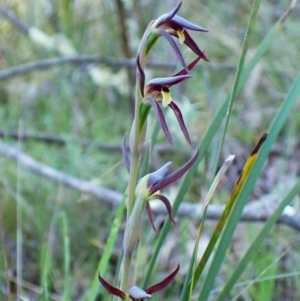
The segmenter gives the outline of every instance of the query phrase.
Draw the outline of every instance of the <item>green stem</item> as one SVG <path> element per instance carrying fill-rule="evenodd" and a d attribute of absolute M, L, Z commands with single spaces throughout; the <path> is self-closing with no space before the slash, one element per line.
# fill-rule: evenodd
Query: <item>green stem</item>
<path fill-rule="evenodd" d="M 131 260 L 132 257 L 130 256 L 124 255 L 123 262 L 122 280 L 121 281 L 121 289 L 123 292 L 127 292 L 128 282 L 130 272 Z"/>
<path fill-rule="evenodd" d="M 140 130 L 141 120 L 141 111 L 140 113 L 141 97 L 139 75 L 137 70 L 135 93 L 135 104 L 134 121 L 130 139 L 132 139 L 131 144 L 132 147 L 131 152 L 131 156 L 130 173 L 128 189 L 127 214 L 127 227 L 130 218 L 132 214 L 135 203 L 135 192 L 138 174 L 139 152 L 139 142 L 140 135 L 143 135 L 142 131 L 144 124 Z M 150 45 L 149 46 L 148 35 L 151 30 L 151 23 L 149 25 L 145 32 L 140 44 L 138 52 L 140 56 L 141 62 L 141 67 L 144 68 L 146 63 L 147 57 L 150 50 L 158 38 L 156 37 L 152 37 Z M 129 254 L 125 254 L 123 261 L 123 268 L 121 282 L 121 291 L 127 292 L 128 280 L 130 273 L 130 269 L 132 256 L 132 252 Z M 137 229 L 132 228 L 132 232 Z"/>
<path fill-rule="evenodd" d="M 140 115 L 140 97 L 138 76 L 136 81 L 135 100 L 135 117 L 133 127 L 133 141 L 131 153 L 131 157 L 130 174 L 128 190 L 127 213 L 127 224 L 132 212 L 135 200 L 135 191 L 137 179 L 138 171 L 139 152 L 138 148 Z M 123 267 L 121 283 L 121 290 L 125 292 L 127 291 L 128 281 L 129 276 L 130 272 L 130 268 L 132 255 L 125 255 L 123 261 Z"/>
<path fill-rule="evenodd" d="M 135 195 L 135 189 L 137 180 L 138 168 L 139 153 L 138 146 L 139 135 L 140 113 L 140 95 L 138 79 L 137 79 L 136 83 L 135 100 L 135 116 L 133 128 L 133 147 L 131 157 L 130 174 L 128 192 L 127 215 L 127 221 L 128 221 L 132 211 L 134 205 Z"/>

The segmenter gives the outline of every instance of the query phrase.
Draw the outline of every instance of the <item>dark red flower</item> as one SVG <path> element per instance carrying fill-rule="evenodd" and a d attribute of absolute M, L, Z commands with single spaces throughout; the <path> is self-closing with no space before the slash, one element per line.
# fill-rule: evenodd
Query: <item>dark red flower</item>
<path fill-rule="evenodd" d="M 115 287 L 111 285 L 102 277 L 101 276 L 99 272 L 98 277 L 98 278 L 103 287 L 111 294 L 116 296 L 122 299 L 123 300 L 127 300 L 129 297 L 133 300 L 140 301 L 144 300 L 146 298 L 150 298 L 152 293 L 154 293 L 163 289 L 171 283 L 174 279 L 179 270 L 180 266 L 179 263 L 177 267 L 177 268 L 170 274 L 160 282 L 144 290 L 136 286 L 131 287 L 128 291 L 127 293 L 126 293 Z"/>
<path fill-rule="evenodd" d="M 152 212 L 150 207 L 149 200 L 153 199 L 157 199 L 161 200 L 164 204 L 167 210 L 170 219 L 175 225 L 175 222 L 172 216 L 172 209 L 171 204 L 167 197 L 159 193 L 159 189 L 160 190 L 165 187 L 174 182 L 184 175 L 191 167 L 194 163 L 198 157 L 199 153 L 199 148 L 192 158 L 176 171 L 168 175 L 167 174 L 170 168 L 172 163 L 168 162 L 155 172 L 148 174 L 141 179 L 137 185 L 136 192 L 137 195 L 142 195 L 142 199 L 146 201 L 146 211 L 154 231 L 156 231 L 153 220 Z"/>
<path fill-rule="evenodd" d="M 208 30 L 202 27 L 190 22 L 183 18 L 177 15 L 177 13 L 181 6 L 183 2 L 179 2 L 179 4 L 170 12 L 161 16 L 152 24 L 152 28 L 156 29 L 155 33 L 165 37 L 171 45 L 178 57 L 182 58 L 180 52 L 178 48 L 171 37 L 171 35 L 177 37 L 180 43 L 184 43 L 194 52 L 204 60 L 208 61 L 204 53 L 199 48 L 187 31 L 188 30 L 203 32 L 208 32 Z"/>
<path fill-rule="evenodd" d="M 153 79 L 148 82 L 144 90 L 145 100 L 151 104 L 160 123 L 161 127 L 167 138 L 170 143 L 173 144 L 172 138 L 165 120 L 164 115 L 160 107 L 160 103 L 164 107 L 168 106 L 172 109 L 175 115 L 181 129 L 187 141 L 191 145 L 191 140 L 189 134 L 184 122 L 180 109 L 172 99 L 169 88 L 174 85 L 182 81 L 191 77 L 184 68 L 182 70 L 175 74 L 171 77 Z M 187 67 L 189 72 L 202 57 L 197 56 Z"/>

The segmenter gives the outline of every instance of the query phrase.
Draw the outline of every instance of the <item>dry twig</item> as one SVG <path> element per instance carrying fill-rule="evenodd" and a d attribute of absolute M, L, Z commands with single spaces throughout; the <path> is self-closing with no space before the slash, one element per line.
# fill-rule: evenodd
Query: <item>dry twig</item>
<path fill-rule="evenodd" d="M 120 202 L 122 197 L 121 193 L 111 190 L 101 186 L 97 186 L 90 182 L 72 176 L 56 170 L 35 160 L 31 157 L 24 153 L 20 152 L 15 148 L 6 145 L 0 141 L 0 153 L 5 156 L 18 162 L 22 166 L 53 181 L 77 190 L 84 194 L 87 194 L 116 207 Z M 267 220 L 272 213 L 258 201 L 245 206 L 243 213 L 241 217 L 241 221 L 250 222 L 262 222 Z M 198 219 L 202 210 L 202 205 L 194 204 L 183 202 L 178 211 L 178 216 L 187 216 L 193 219 Z M 282 223 L 287 225 L 296 230 L 300 231 L 300 213 L 298 213 L 291 215 L 284 214 L 279 218 L 278 223 Z M 221 205 L 209 205 L 207 209 L 206 216 L 207 219 L 215 220 L 219 219 L 225 207 Z M 153 212 L 158 213 L 165 213 L 165 208 L 160 203 L 152 203 Z"/>
<path fill-rule="evenodd" d="M 48 133 L 21 132 L 15 131 L 8 131 L 0 130 L 0 138 L 19 140 L 25 141 L 29 140 L 33 141 L 42 142 L 48 144 L 52 144 L 62 146 L 66 145 L 70 140 L 66 139 L 54 134 Z M 94 142 L 90 140 L 82 138 L 82 139 L 76 141 L 83 147 L 89 147 L 91 146 L 98 149 L 103 151 L 114 152 L 122 152 L 121 142 L 115 144 L 107 143 L 99 141 Z M 165 143 L 159 143 L 154 146 L 154 151 L 159 153 L 168 152 L 172 152 L 173 148 L 169 144 Z"/>

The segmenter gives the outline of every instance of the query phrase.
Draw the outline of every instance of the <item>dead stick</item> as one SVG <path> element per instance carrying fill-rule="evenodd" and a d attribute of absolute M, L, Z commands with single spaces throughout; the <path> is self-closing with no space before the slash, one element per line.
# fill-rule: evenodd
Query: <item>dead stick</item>
<path fill-rule="evenodd" d="M 5 156 L 18 162 L 21 166 L 26 168 L 53 181 L 67 186 L 106 202 L 116 207 L 120 202 L 122 197 L 121 193 L 111 190 L 101 186 L 97 186 L 92 183 L 61 172 L 41 163 L 24 153 L 20 152 L 15 148 L 6 145 L 0 141 L 0 153 Z M 256 206 L 260 202 L 254 202 L 254 204 L 246 205 L 241 217 L 241 221 L 250 222 L 261 222 L 265 221 L 269 218 L 270 214 L 269 210 Z M 203 207 L 199 204 L 194 204 L 183 202 L 179 208 L 178 213 L 179 216 L 187 216 L 194 219 L 198 219 Z M 298 213 L 291 215 L 284 214 L 279 218 L 278 223 L 283 223 L 296 230 L 300 231 L 300 213 Z M 206 217 L 208 219 L 215 220 L 219 219 L 225 207 L 221 205 L 209 205 L 207 210 Z M 161 214 L 161 213 L 165 213 L 165 208 L 159 203 L 155 202 L 152 206 L 153 212 Z"/>

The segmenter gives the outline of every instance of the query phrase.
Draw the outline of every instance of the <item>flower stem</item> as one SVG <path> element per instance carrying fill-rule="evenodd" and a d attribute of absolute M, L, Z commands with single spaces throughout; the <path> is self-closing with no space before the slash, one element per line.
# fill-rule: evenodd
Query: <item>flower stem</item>
<path fill-rule="evenodd" d="M 131 260 L 131 256 L 124 255 L 123 262 L 122 280 L 121 281 L 121 290 L 124 292 L 126 292 L 128 288 L 128 281 L 130 272 Z"/>
<path fill-rule="evenodd" d="M 132 211 L 134 205 L 135 197 L 135 191 L 137 179 L 138 170 L 139 152 L 138 148 L 139 136 L 140 113 L 140 93 L 139 89 L 138 78 L 136 83 L 135 100 L 135 117 L 133 133 L 133 144 L 131 156 L 130 176 L 129 181 L 128 195 L 127 212 L 127 221 L 128 221 Z"/>
<path fill-rule="evenodd" d="M 130 217 L 134 206 L 135 198 L 135 191 L 138 173 L 139 152 L 138 148 L 139 136 L 140 112 L 140 96 L 138 76 L 137 77 L 136 83 L 135 100 L 135 120 L 133 126 L 133 144 L 131 152 L 131 157 L 130 174 L 128 190 L 127 214 L 127 224 Z M 128 284 L 128 280 L 130 272 L 131 261 L 132 255 L 124 255 L 123 262 L 123 267 L 121 283 L 121 290 L 125 292 L 127 291 Z"/>

